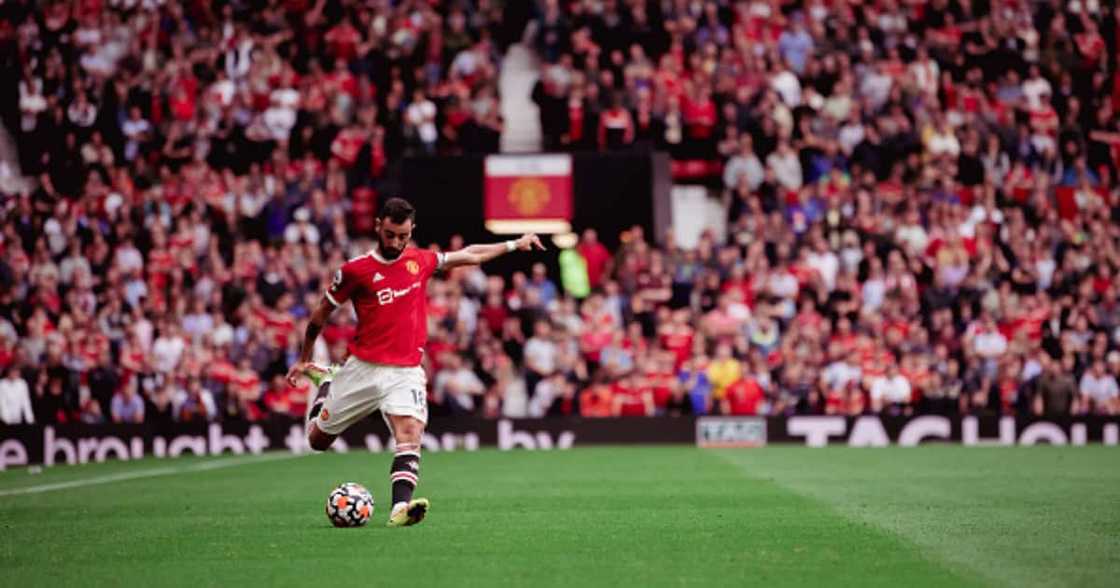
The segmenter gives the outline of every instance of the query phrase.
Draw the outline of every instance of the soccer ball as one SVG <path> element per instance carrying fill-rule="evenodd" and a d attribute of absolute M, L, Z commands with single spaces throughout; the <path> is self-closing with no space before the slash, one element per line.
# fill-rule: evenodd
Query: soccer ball
<path fill-rule="evenodd" d="M 374 509 L 374 501 L 370 492 L 360 484 L 350 482 L 342 484 L 333 490 L 329 496 L 326 505 L 326 514 L 328 518 L 335 527 L 359 527 L 365 525 L 372 516 Z"/>

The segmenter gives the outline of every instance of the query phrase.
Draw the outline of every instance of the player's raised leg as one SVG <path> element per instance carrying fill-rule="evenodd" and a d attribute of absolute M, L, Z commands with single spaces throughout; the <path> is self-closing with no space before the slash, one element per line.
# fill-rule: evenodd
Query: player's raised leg
<path fill-rule="evenodd" d="M 424 422 L 411 416 L 396 415 L 388 414 L 387 419 L 395 439 L 396 450 L 391 467 L 390 475 L 392 490 L 392 509 L 388 523 L 391 527 L 409 526 L 422 522 L 431 504 L 426 498 L 413 498 L 413 494 L 419 480 L 421 439 L 424 428 Z"/>
<path fill-rule="evenodd" d="M 343 366 L 319 372 L 312 380 L 319 383 L 318 391 L 307 414 L 309 420 L 307 426 L 308 442 L 312 449 L 320 451 L 328 449 L 339 435 L 355 423 L 367 417 L 377 409 L 378 367 L 351 356 Z"/>
<path fill-rule="evenodd" d="M 336 371 L 334 367 L 324 368 L 312 362 L 311 357 L 315 342 L 331 314 L 337 305 L 330 300 L 329 295 L 324 295 L 317 307 L 309 318 L 298 361 L 288 369 L 287 380 L 290 386 L 296 386 L 299 376 L 309 378 L 315 390 L 314 398 L 309 399 L 308 410 L 305 416 L 305 425 L 310 446 L 316 451 L 323 451 L 330 447 L 337 435 L 324 432 L 319 427 L 316 421 L 328 397 L 330 384 Z"/>
<path fill-rule="evenodd" d="M 337 435 L 329 434 L 321 430 L 315 421 L 319 415 L 328 397 L 333 376 L 335 371 L 335 367 L 326 368 L 308 363 L 308 367 L 301 373 L 312 383 L 314 394 L 309 400 L 305 417 L 305 430 L 307 434 L 309 444 L 313 450 L 324 451 L 330 447 Z"/>
<path fill-rule="evenodd" d="M 305 423 L 310 423 L 319 413 L 329 393 L 330 385 L 334 372 L 311 363 L 309 368 L 302 373 L 309 380 L 312 385 L 314 392 L 308 400 L 307 409 L 305 415 Z"/>
<path fill-rule="evenodd" d="M 329 434 L 322 431 L 313 420 L 307 427 L 307 434 L 308 442 L 311 448 L 316 451 L 325 451 L 330 448 L 337 436 L 333 434 Z"/>

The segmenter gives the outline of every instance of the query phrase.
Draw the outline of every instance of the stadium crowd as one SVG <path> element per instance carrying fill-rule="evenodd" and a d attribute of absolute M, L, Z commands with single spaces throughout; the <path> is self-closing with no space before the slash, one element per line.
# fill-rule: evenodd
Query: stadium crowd
<path fill-rule="evenodd" d="M 432 414 L 633 416 L 663 414 L 913 413 L 1120 414 L 1120 221 L 1117 12 L 1094 0 L 727 1 L 543 1 L 529 30 L 543 66 L 535 92 L 547 149 L 661 148 L 671 153 L 679 180 L 709 182 L 726 198 L 727 232 L 708 231 L 692 249 L 634 227 L 609 251 L 588 228 L 574 249 L 592 293 L 580 297 L 579 279 L 555 283 L 543 264 L 508 278 L 462 268 L 432 281 L 428 364 Z M 307 391 L 283 383 L 310 308 L 318 302 L 332 268 L 370 247 L 371 195 L 403 155 L 495 150 L 501 126 L 495 87 L 500 2 L 298 0 L 220 3 L 75 0 L 71 2 L 5 2 L 3 33 L 17 49 L 20 71 L 17 139 L 23 171 L 38 178 L 35 190 L 5 196 L 0 262 L 0 418 L 5 423 L 264 419 L 274 412 L 302 417 Z M 354 319 L 338 312 L 315 355 L 322 362 L 343 360 Z"/>

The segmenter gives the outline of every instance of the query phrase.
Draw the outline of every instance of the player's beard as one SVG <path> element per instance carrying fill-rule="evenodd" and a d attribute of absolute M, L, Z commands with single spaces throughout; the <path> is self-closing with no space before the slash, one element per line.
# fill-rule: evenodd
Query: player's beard
<path fill-rule="evenodd" d="M 401 255 L 402 251 L 401 249 L 396 249 L 386 245 L 380 237 L 378 239 L 378 252 L 383 258 L 389 261 L 395 260 Z"/>

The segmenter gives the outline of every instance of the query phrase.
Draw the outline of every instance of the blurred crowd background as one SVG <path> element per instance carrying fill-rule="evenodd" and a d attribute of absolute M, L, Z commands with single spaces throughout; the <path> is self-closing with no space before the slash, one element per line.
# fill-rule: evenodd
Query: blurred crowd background
<path fill-rule="evenodd" d="M 1117 189 L 1120 11 L 1097 0 L 445 0 L 11 1 L 0 3 L 0 46 L 6 87 L 0 110 L 22 177 L 0 163 L 3 224 L 0 255 L 0 421 L 11 423 L 261 420 L 275 413 L 302 417 L 308 389 L 288 387 L 281 377 L 295 358 L 306 321 L 335 267 L 370 248 L 374 199 L 392 190 L 392 170 L 404 156 L 496 152 L 504 128 L 498 85 L 502 53 L 514 42 L 532 47 L 541 73 L 533 92 L 545 150 L 659 150 L 671 154 L 674 181 L 705 185 L 726 209 L 726 230 L 704 232 L 695 248 L 636 228 L 602 239 L 586 226 L 556 275 L 542 264 L 525 273 L 487 276 L 485 267 L 441 274 L 430 284 L 429 400 L 433 415 L 610 417 L 697 414 L 1115 414 L 1120 412 L 1120 193 Z M 340 311 L 315 351 L 318 362 L 344 361 L 354 318 Z M 425 242 L 418 245 L 454 250 L 462 241 Z"/>

